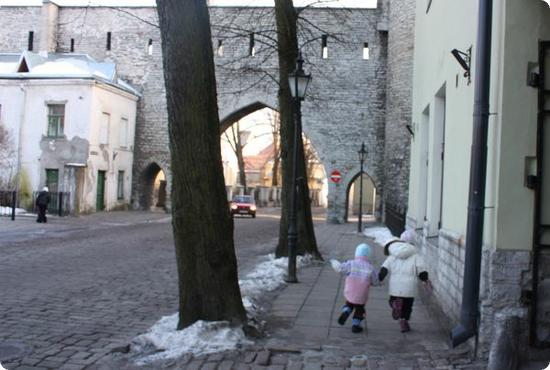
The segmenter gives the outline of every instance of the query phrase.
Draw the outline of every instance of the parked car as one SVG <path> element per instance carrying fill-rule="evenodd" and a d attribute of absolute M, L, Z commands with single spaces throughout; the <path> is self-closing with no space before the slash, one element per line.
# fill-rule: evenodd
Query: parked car
<path fill-rule="evenodd" d="M 256 215 L 256 207 L 254 197 L 250 195 L 238 195 L 233 197 L 233 199 L 230 204 L 230 212 L 233 217 L 235 214 L 246 215 L 251 215 L 254 219 Z"/>

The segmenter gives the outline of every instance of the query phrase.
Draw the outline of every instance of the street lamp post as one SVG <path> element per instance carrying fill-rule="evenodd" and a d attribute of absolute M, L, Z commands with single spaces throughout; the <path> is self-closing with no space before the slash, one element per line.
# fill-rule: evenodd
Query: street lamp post
<path fill-rule="evenodd" d="M 362 233 L 362 216 L 363 194 L 363 165 L 366 158 L 367 153 L 364 142 L 363 141 L 361 148 L 358 152 L 359 159 L 360 163 L 360 182 L 359 203 L 358 226 L 358 233 Z"/>
<path fill-rule="evenodd" d="M 301 101 L 304 100 L 307 88 L 311 79 L 311 75 L 304 72 L 303 67 L 303 60 L 300 53 L 297 63 L 295 71 L 289 74 L 289 85 L 291 93 L 295 103 L 295 109 L 294 114 L 295 116 L 293 150 L 292 192 L 291 190 L 288 236 L 288 273 L 286 281 L 290 283 L 297 283 L 296 268 L 296 244 L 298 235 L 297 228 L 297 175 L 298 153 L 298 140 L 301 140 Z"/>

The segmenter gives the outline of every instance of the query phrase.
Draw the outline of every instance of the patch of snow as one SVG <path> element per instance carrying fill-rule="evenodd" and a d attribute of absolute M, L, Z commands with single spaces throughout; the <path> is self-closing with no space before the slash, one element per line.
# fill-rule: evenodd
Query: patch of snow
<path fill-rule="evenodd" d="M 177 358 L 186 353 L 191 353 L 197 356 L 227 350 L 233 350 L 246 343 L 251 343 L 245 336 L 241 328 L 231 327 L 228 322 L 214 322 L 198 321 L 185 329 L 180 331 L 176 330 L 178 319 L 178 313 L 164 317 L 153 326 L 149 332 L 136 338 L 133 343 L 139 348 L 152 345 L 162 351 L 142 358 L 137 361 L 137 365 L 144 365 L 159 360 L 163 360 L 171 358 Z"/>
<path fill-rule="evenodd" d="M 3 367 L 1 363 L 0 364 L 0 370 L 7 370 L 7 369 Z"/>
<path fill-rule="evenodd" d="M 9 214 L 11 215 L 12 209 L 13 208 L 9 207 L 0 206 L 0 214 L 4 215 Z M 15 211 L 16 214 L 21 214 L 26 213 L 26 210 L 20 208 L 16 208 Z"/>
<path fill-rule="evenodd" d="M 392 234 L 388 228 L 384 227 L 370 227 L 372 228 L 368 228 L 364 229 L 363 234 L 368 237 L 374 238 L 376 243 L 377 243 L 383 246 L 389 242 L 398 238 Z"/>
<path fill-rule="evenodd" d="M 198 321 L 192 325 L 182 330 L 176 330 L 179 318 L 178 313 L 161 318 L 148 332 L 137 337 L 133 341 L 133 346 L 139 357 L 136 362 L 139 365 L 149 364 L 156 361 L 177 358 L 188 353 L 197 356 L 217 352 L 236 349 L 248 344 L 253 344 L 246 337 L 241 327 L 231 327 L 228 322 L 214 322 Z M 274 253 L 263 257 L 264 261 L 260 263 L 249 273 L 239 281 L 243 303 L 250 319 L 257 319 L 263 308 L 258 302 L 262 295 L 268 292 L 273 291 L 284 285 L 288 262 L 287 258 L 275 258 Z M 297 268 L 302 267 L 312 262 L 312 256 L 298 256 L 297 261 Z M 155 349 L 153 354 L 139 355 L 141 353 L 151 352 L 151 348 Z"/>
<path fill-rule="evenodd" d="M 33 74 L 56 75 L 91 75 L 88 69 L 84 63 L 79 61 L 69 61 L 60 59 L 54 62 L 47 62 L 32 68 L 31 73 Z"/>
<path fill-rule="evenodd" d="M 0 73 L 11 73 L 15 71 L 17 66 L 17 62 L 0 62 Z"/>

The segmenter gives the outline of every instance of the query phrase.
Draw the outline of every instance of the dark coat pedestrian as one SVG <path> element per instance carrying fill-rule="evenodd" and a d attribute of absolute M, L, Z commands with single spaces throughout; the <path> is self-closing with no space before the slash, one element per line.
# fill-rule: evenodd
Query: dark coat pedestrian
<path fill-rule="evenodd" d="M 37 222 L 40 223 L 47 223 L 46 211 L 51 199 L 50 196 L 48 187 L 44 187 L 39 193 L 36 199 L 36 206 L 38 211 L 38 215 Z"/>

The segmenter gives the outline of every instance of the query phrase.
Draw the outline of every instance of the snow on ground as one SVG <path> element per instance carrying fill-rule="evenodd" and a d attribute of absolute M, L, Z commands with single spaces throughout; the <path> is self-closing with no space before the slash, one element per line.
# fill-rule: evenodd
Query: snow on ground
<path fill-rule="evenodd" d="M 12 209 L 13 208 L 9 207 L 0 206 L 0 214 L 3 215 L 11 215 L 12 211 Z M 26 213 L 26 210 L 20 208 L 16 208 L 15 211 L 16 214 L 19 214 Z"/>
<path fill-rule="evenodd" d="M 137 353 L 146 352 L 152 347 L 156 350 L 153 354 L 141 356 L 136 361 L 138 365 L 148 364 L 156 361 L 177 358 L 185 354 L 202 355 L 222 351 L 236 349 L 252 342 L 246 338 L 241 327 L 231 327 L 228 322 L 213 322 L 199 321 L 184 330 L 177 331 L 178 313 L 162 318 L 146 333 L 134 338 L 133 346 Z M 262 295 L 285 285 L 284 279 L 287 272 L 288 258 L 277 258 L 272 254 L 262 258 L 263 260 L 249 273 L 239 281 L 244 306 L 247 311 L 249 318 L 257 318 L 263 309 L 258 302 Z M 311 255 L 297 258 L 297 267 L 305 266 L 311 262 Z"/>
<path fill-rule="evenodd" d="M 395 239 L 397 239 L 397 237 L 392 235 L 389 229 L 385 227 L 373 227 L 369 228 L 365 228 L 363 232 L 364 235 L 375 239 L 375 242 L 383 246 L 389 242 Z"/>

